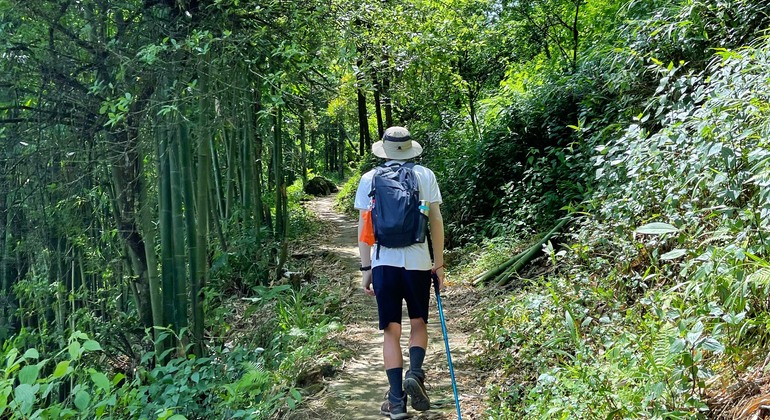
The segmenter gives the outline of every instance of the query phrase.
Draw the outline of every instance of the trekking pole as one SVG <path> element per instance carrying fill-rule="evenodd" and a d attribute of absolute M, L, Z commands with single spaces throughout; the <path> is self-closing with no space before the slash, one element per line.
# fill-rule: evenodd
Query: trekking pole
<path fill-rule="evenodd" d="M 442 303 L 439 288 L 439 280 L 438 275 L 434 272 L 432 275 L 433 279 L 433 283 L 437 301 L 438 309 L 447 356 L 448 363 L 456 407 L 458 420 L 462 420 L 459 400 L 456 383 L 450 351 L 448 338 L 445 319 L 444 317 Z"/>

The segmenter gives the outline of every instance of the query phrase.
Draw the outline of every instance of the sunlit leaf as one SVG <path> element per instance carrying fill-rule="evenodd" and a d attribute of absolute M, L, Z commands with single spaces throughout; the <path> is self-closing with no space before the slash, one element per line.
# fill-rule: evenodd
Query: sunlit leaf
<path fill-rule="evenodd" d="M 69 360 L 63 360 L 65 361 L 60 361 L 57 365 L 53 373 L 53 378 L 58 378 L 64 376 L 68 371 L 69 366 L 70 362 Z"/>
<path fill-rule="evenodd" d="M 668 252 L 660 256 L 661 261 L 662 260 L 673 260 L 681 257 L 687 254 L 688 251 L 685 249 L 675 249 L 673 250 Z"/>
<path fill-rule="evenodd" d="M 640 234 L 656 235 L 660 235 L 670 233 L 675 233 L 680 230 L 672 225 L 666 223 L 658 222 L 654 222 L 652 223 L 646 224 L 635 229 L 635 233 Z"/>

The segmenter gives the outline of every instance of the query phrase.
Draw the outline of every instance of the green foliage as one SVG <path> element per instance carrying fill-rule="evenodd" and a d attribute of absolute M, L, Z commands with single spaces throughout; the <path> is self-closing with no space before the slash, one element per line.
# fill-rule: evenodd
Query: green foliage
<path fill-rule="evenodd" d="M 149 366 L 157 356 L 148 351 L 131 375 L 98 370 L 93 367 L 98 361 L 93 355 L 102 352 L 101 345 L 78 331 L 70 337 L 66 348 L 47 358 L 32 347 L 21 354 L 18 348 L 20 343 L 6 343 L 3 352 L 3 375 L 0 379 L 0 413 L 11 419 L 44 418 L 103 418 L 107 419 L 138 418 L 190 419 L 227 418 L 260 419 L 273 417 L 279 410 L 296 407 L 303 399 L 295 386 L 308 386 L 308 374 L 319 366 L 332 366 L 337 362 L 325 355 L 330 351 L 327 336 L 341 327 L 335 319 L 341 296 L 314 291 L 296 292 L 287 287 L 260 288 L 260 295 L 248 312 L 258 312 L 277 308 L 278 315 L 271 327 L 272 337 L 266 348 L 228 345 L 210 348 L 207 357 L 175 357 L 163 365 Z M 165 331 L 157 338 L 161 339 L 171 331 Z"/>
<path fill-rule="evenodd" d="M 704 418 L 710 415 L 708 394 L 715 375 L 740 376 L 758 362 L 750 356 L 767 344 L 768 245 L 765 234 L 768 222 L 767 159 L 768 111 L 766 104 L 766 69 L 770 62 L 770 43 L 762 37 L 754 45 L 733 50 L 719 49 L 703 71 L 685 66 L 652 64 L 643 71 L 656 73 L 655 94 L 624 132 L 613 138 L 600 125 L 577 127 L 596 148 L 591 159 L 596 173 L 584 205 L 591 216 L 584 219 L 563 252 L 549 252 L 556 271 L 530 285 L 528 289 L 480 314 L 485 318 L 483 336 L 488 355 L 478 363 L 501 359 L 510 379 L 491 387 L 493 417 L 511 418 Z"/>

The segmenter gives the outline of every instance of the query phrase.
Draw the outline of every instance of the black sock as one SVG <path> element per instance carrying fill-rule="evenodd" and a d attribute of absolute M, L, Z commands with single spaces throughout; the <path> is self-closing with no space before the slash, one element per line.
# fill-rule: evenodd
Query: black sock
<path fill-rule="evenodd" d="M 389 398 L 390 402 L 395 403 L 399 403 L 403 398 L 403 368 L 392 368 L 386 370 L 386 373 L 390 387 Z"/>
<path fill-rule="evenodd" d="M 422 365 L 425 357 L 426 351 L 425 349 L 417 346 L 409 347 L 410 368 L 411 372 L 420 378 L 424 379 L 424 372 L 422 368 Z"/>

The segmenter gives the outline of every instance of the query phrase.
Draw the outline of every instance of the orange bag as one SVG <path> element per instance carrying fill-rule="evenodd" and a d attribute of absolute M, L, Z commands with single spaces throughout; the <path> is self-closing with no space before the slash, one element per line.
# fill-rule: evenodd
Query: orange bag
<path fill-rule="evenodd" d="M 367 244 L 371 246 L 375 243 L 373 223 L 372 221 L 371 210 L 367 210 L 362 213 L 362 217 L 363 225 L 359 237 L 359 241 Z"/>

